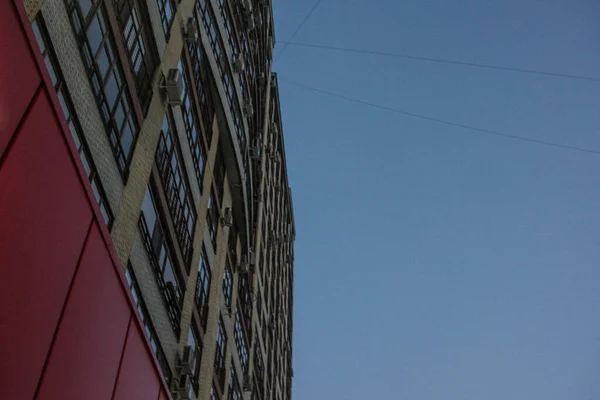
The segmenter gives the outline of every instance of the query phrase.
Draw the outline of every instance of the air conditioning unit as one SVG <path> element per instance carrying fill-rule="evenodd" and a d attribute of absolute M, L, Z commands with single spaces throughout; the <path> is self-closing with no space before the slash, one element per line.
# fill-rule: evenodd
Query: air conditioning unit
<path fill-rule="evenodd" d="M 266 78 L 264 73 L 260 73 L 257 79 L 258 85 L 261 86 L 261 87 L 266 85 Z"/>
<path fill-rule="evenodd" d="M 196 39 L 197 32 L 197 28 L 193 17 L 189 17 L 187 21 L 185 27 L 185 32 L 184 36 L 185 40 L 192 41 Z"/>
<path fill-rule="evenodd" d="M 252 144 L 250 148 L 250 154 L 251 158 L 256 159 L 260 159 L 261 153 L 261 144 L 260 139 L 256 138 L 255 138 L 252 143 Z M 258 136 L 261 136 L 260 132 Z"/>
<path fill-rule="evenodd" d="M 181 105 L 181 99 L 183 92 L 183 77 L 182 72 L 178 69 L 170 69 L 167 75 L 164 80 L 162 87 L 165 91 L 167 99 L 168 104 L 173 105 Z"/>
<path fill-rule="evenodd" d="M 261 12 L 255 12 L 254 15 L 254 22 L 256 27 L 261 27 L 263 24 L 263 19 L 261 14 L 259 13 Z"/>
<path fill-rule="evenodd" d="M 251 31 L 255 29 L 256 27 L 256 23 L 254 15 L 252 13 L 248 13 L 246 16 L 246 22 L 248 30 L 249 31 Z"/>
<path fill-rule="evenodd" d="M 230 207 L 226 207 L 228 208 L 225 208 L 223 215 L 221 219 L 224 226 L 231 227 L 233 224 L 233 213 L 231 208 Z"/>
<path fill-rule="evenodd" d="M 173 400 L 191 400 L 190 394 L 191 388 L 191 380 L 189 375 L 180 375 L 178 378 L 174 380 L 172 385 L 171 392 Z"/>
<path fill-rule="evenodd" d="M 268 326 L 271 331 L 274 331 L 276 328 L 276 318 L 273 314 L 270 318 L 270 320 Z"/>
<path fill-rule="evenodd" d="M 243 110 L 245 115 L 248 117 L 252 116 L 254 113 L 254 109 L 251 101 L 249 100 L 245 100 L 244 103 Z"/>
<path fill-rule="evenodd" d="M 260 146 L 251 146 L 250 151 L 250 155 L 252 159 L 260 160 L 260 151 L 261 150 Z"/>
<path fill-rule="evenodd" d="M 244 64 L 243 59 L 241 55 L 237 55 L 234 60 L 233 65 L 233 69 L 235 73 L 241 74 L 244 70 Z"/>
<path fill-rule="evenodd" d="M 195 361 L 195 354 L 191 346 L 185 346 L 181 355 L 178 360 L 177 367 L 179 375 L 190 375 L 194 372 L 193 369 Z"/>
<path fill-rule="evenodd" d="M 243 386 L 243 390 L 246 392 L 252 392 L 253 390 L 253 382 L 251 377 L 249 376 L 251 375 L 246 374 L 244 377 Z"/>
<path fill-rule="evenodd" d="M 236 268 L 239 274 L 248 274 L 249 272 L 249 265 L 245 257 L 242 257 L 242 259 Z"/>

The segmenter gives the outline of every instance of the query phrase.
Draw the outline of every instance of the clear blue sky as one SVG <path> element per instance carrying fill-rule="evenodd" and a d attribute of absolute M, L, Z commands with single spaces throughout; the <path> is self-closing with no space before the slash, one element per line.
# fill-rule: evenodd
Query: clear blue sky
<path fill-rule="evenodd" d="M 412 400 L 595 400 L 600 398 L 600 156 L 525 143 L 414 119 L 325 96 L 280 83 L 289 174 L 293 190 L 297 232 L 295 265 L 294 400 L 408 399 Z M 593 0 L 412 0 L 324 0 L 294 40 L 306 42 L 600 77 L 600 2 Z M 280 77 L 391 107 L 523 136 L 600 150 L 600 83 L 327 51 L 289 46 L 274 67 Z M 315 1 L 274 0 L 277 40 L 287 41 Z"/>

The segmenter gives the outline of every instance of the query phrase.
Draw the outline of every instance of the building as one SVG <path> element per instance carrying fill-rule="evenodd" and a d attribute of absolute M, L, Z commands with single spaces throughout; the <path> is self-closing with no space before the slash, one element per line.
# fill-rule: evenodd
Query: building
<path fill-rule="evenodd" d="M 276 75 L 271 70 L 274 35 L 272 8 L 269 0 L 24 0 L 25 9 L 74 142 L 142 322 L 149 343 L 174 399 L 291 399 L 292 371 L 293 245 L 295 234 L 291 193 L 288 182 Z"/>

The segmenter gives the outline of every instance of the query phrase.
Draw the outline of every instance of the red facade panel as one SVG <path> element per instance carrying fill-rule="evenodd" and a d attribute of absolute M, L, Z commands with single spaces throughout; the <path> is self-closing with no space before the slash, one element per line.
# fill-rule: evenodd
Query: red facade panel
<path fill-rule="evenodd" d="M 0 1 L 0 146 L 0 372 L 0 398 L 14 400 L 49 399 L 111 399 L 113 394 L 118 399 L 157 399 L 161 395 L 167 400 L 169 396 L 126 287 L 111 241 L 88 184 L 47 74 L 40 73 L 44 61 L 30 49 L 37 49 L 21 0 Z"/>
<path fill-rule="evenodd" d="M 169 398 L 165 392 L 163 391 L 161 391 L 159 398 L 159 400 L 168 400 Z"/>
<path fill-rule="evenodd" d="M 89 234 L 68 301 L 41 385 L 37 400 L 71 399 L 104 400 L 111 398 L 131 317 L 131 311 L 124 294 L 98 228 L 95 223 Z"/>
<path fill-rule="evenodd" d="M 40 85 L 41 79 L 18 18 L 18 14 L 11 1 L 0 1 L 0 52 L 1 56 L 0 67 L 0 160 L 4 151 L 36 89 Z"/>
<path fill-rule="evenodd" d="M 153 362 L 147 348 L 145 338 L 137 325 L 129 331 L 116 388 L 113 400 L 138 400 L 157 399 L 160 392 L 160 385 L 162 380 L 153 366 Z"/>
<path fill-rule="evenodd" d="M 46 94 L 43 90 L 37 97 L 0 169 L 0 261 L 2 265 L 2 277 L 0 285 L 0 371 L 2 371 L 3 397 L 12 400 L 31 399 L 41 372 L 92 218 L 91 209 L 71 160 L 70 155 Z"/>

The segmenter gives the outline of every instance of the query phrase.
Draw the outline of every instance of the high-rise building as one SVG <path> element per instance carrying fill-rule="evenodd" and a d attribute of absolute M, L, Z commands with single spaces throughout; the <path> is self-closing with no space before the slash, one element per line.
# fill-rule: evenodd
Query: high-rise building
<path fill-rule="evenodd" d="M 270 0 L 24 0 L 24 5 L 67 124 L 116 251 L 148 339 L 173 398 L 194 399 L 291 400 L 292 372 L 293 247 L 295 232 L 291 193 L 287 175 L 277 79 L 271 68 L 274 43 L 273 15 Z"/>

